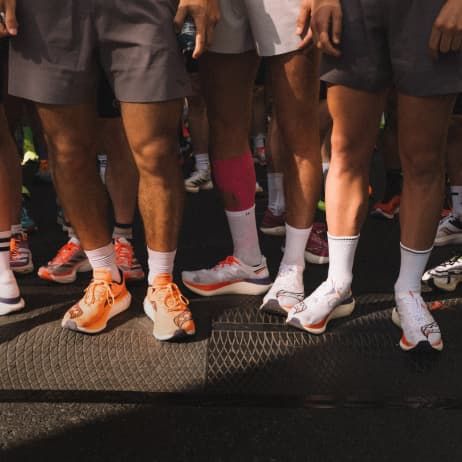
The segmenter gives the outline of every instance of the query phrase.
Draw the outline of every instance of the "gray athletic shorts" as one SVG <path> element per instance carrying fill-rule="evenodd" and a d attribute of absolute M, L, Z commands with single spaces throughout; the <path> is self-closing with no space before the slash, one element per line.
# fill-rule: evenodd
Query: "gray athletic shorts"
<path fill-rule="evenodd" d="M 328 83 L 341 85 L 365 91 L 376 92 L 395 84 L 398 91 L 413 96 L 428 96 L 458 93 L 462 91 L 462 53 L 441 54 L 438 60 L 433 60 L 429 51 L 429 43 L 432 26 L 446 0 L 342 0 L 343 12 L 343 32 L 341 46 L 342 57 L 338 58 L 327 56 L 323 57 L 322 72 L 322 79 Z"/>
<path fill-rule="evenodd" d="M 210 51 L 218 53 L 231 54 L 237 54 L 256 49 L 260 56 L 268 57 L 293 52 L 298 48 L 301 39 L 296 36 L 296 22 L 300 9 L 301 0 L 219 0 L 221 11 L 221 19 L 215 30 L 213 41 Z"/>
<path fill-rule="evenodd" d="M 18 36 L 11 40 L 9 90 L 11 94 L 38 102 L 49 104 L 77 104 L 95 100 L 101 66 L 105 72 L 118 100 L 125 102 L 158 102 L 181 98 L 190 94 L 190 83 L 177 42 L 173 24 L 177 0 L 17 0 L 17 14 L 20 27 Z"/>

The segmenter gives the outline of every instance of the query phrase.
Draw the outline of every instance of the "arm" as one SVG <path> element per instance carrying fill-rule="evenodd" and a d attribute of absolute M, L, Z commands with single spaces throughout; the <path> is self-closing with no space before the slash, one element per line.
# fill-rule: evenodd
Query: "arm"
<path fill-rule="evenodd" d="M 0 13 L 3 13 L 2 17 L 0 21 L 0 38 L 2 37 L 13 36 L 17 35 L 18 24 L 16 18 L 16 0 L 0 0 Z"/>
<path fill-rule="evenodd" d="M 338 48 L 341 42 L 342 24 L 342 9 L 340 0 L 312 0 L 312 12 L 311 27 L 316 45 L 320 49 L 325 53 L 337 57 L 341 54 Z"/>
<path fill-rule="evenodd" d="M 430 39 L 429 46 L 432 56 L 436 59 L 440 53 L 459 52 L 462 50 L 462 0 L 447 0 L 440 12 L 433 26 Z"/>

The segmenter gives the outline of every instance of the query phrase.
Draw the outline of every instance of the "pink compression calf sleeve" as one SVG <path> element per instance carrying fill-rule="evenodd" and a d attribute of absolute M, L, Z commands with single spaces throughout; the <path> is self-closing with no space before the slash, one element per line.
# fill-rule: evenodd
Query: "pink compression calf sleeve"
<path fill-rule="evenodd" d="M 222 194 L 224 198 L 226 210 L 235 212 L 247 210 L 253 207 L 255 203 L 255 193 L 256 177 L 253 160 L 250 150 L 239 156 L 221 160 L 215 160 L 212 162 L 214 179 L 216 186 Z"/>

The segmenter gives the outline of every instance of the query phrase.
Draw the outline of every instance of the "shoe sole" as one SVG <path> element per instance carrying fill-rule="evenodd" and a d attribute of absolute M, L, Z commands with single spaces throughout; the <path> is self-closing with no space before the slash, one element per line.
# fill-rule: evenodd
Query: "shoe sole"
<path fill-rule="evenodd" d="M 435 246 L 439 246 L 452 245 L 462 244 L 462 233 L 458 233 L 454 235 L 444 236 L 440 238 L 436 238 L 434 244 Z"/>
<path fill-rule="evenodd" d="M 329 256 L 319 256 L 307 251 L 304 252 L 305 261 L 311 264 L 321 265 L 328 264 L 329 262 Z"/>
<path fill-rule="evenodd" d="M 23 299 L 21 298 L 19 302 L 15 304 L 10 304 L 0 303 L 0 316 L 2 316 L 10 314 L 21 310 L 25 308 L 25 303 Z"/>
<path fill-rule="evenodd" d="M 402 336 L 399 344 L 401 349 L 406 352 L 412 351 L 417 352 L 431 352 L 435 351 L 442 352 L 444 345 L 442 341 L 435 345 L 433 345 L 427 341 L 422 341 L 415 345 L 409 345 L 404 341 Z M 402 331 L 402 329 L 399 314 L 395 306 L 392 311 L 392 315 L 391 317 L 393 324 L 397 327 Z"/>
<path fill-rule="evenodd" d="M 455 291 L 462 280 L 453 276 L 451 277 L 443 277 L 445 278 L 433 277 L 432 280 L 434 286 L 440 289 L 448 292 L 452 292 Z"/>
<path fill-rule="evenodd" d="M 285 226 L 279 226 L 275 227 L 271 227 L 267 228 L 263 227 L 260 227 L 260 231 L 264 234 L 266 235 L 280 237 L 285 236 L 286 232 Z"/>
<path fill-rule="evenodd" d="M 174 339 L 177 340 L 189 337 L 195 335 L 195 331 L 189 333 L 182 329 L 177 329 L 171 334 L 159 335 L 161 334 L 156 333 L 155 328 L 156 324 L 155 317 L 155 313 L 150 302 L 145 298 L 143 304 L 143 308 L 145 313 L 148 317 L 154 324 L 153 335 L 157 340 L 162 341 L 166 341 Z"/>
<path fill-rule="evenodd" d="M 230 284 L 220 288 L 211 290 L 206 289 L 199 285 L 196 285 L 188 282 L 183 279 L 183 284 L 190 290 L 195 293 L 199 295 L 208 297 L 218 295 L 262 295 L 266 293 L 271 287 L 273 283 L 267 284 L 254 284 L 247 282 L 242 281 Z"/>
<path fill-rule="evenodd" d="M 34 265 L 32 264 L 26 266 L 17 268 L 11 267 L 12 270 L 15 274 L 24 275 L 32 273 L 34 270 Z"/>
<path fill-rule="evenodd" d="M 338 306 L 329 314 L 325 320 L 315 325 L 305 325 L 300 322 L 297 318 L 293 318 L 289 321 L 288 319 L 287 324 L 292 326 L 306 331 L 312 334 L 318 335 L 323 334 L 326 330 L 330 321 L 350 316 L 355 308 L 355 300 L 352 298 L 350 303 L 343 304 Z M 321 327 L 315 327 L 319 325 Z"/>
<path fill-rule="evenodd" d="M 77 278 L 77 273 L 90 272 L 92 269 L 90 264 L 87 260 L 86 262 L 84 262 L 76 268 L 74 270 L 71 274 L 64 276 L 55 276 L 51 273 L 47 272 L 45 274 L 46 268 L 43 272 L 40 268 L 37 274 L 39 278 L 49 281 L 54 282 L 61 284 L 69 284 L 75 282 Z"/>
<path fill-rule="evenodd" d="M 202 190 L 208 191 L 206 190 L 211 190 L 214 188 L 213 184 L 211 185 L 207 185 L 207 184 L 199 186 L 189 186 L 185 184 L 185 188 L 186 192 L 193 193 L 198 193 Z"/>
<path fill-rule="evenodd" d="M 122 299 L 117 302 L 117 304 L 112 306 L 108 316 L 105 323 L 102 327 L 95 329 L 87 328 L 78 326 L 75 321 L 71 320 L 63 321 L 61 325 L 62 327 L 70 330 L 87 334 L 96 334 L 102 332 L 107 326 L 107 324 L 112 318 L 125 311 L 130 307 L 132 298 L 130 293 L 127 291 L 127 295 Z"/>
<path fill-rule="evenodd" d="M 287 317 L 288 314 L 290 310 L 290 308 L 286 310 L 280 304 L 277 299 L 272 299 L 267 302 L 262 304 L 259 309 L 261 312 L 266 313 L 271 315 L 275 315 L 283 317 Z"/>

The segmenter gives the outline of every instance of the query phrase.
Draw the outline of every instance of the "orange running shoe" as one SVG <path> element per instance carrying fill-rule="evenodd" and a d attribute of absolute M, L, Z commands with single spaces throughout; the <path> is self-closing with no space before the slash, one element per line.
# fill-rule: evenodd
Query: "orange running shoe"
<path fill-rule="evenodd" d="M 134 253 L 133 245 L 126 239 L 122 237 L 114 238 L 114 243 L 117 265 L 122 271 L 126 282 L 143 280 L 145 276 L 144 272 Z"/>
<path fill-rule="evenodd" d="M 153 335 L 157 339 L 163 341 L 190 336 L 195 334 L 195 324 L 188 306 L 189 302 L 181 293 L 177 285 L 173 283 L 171 274 L 160 274 L 154 280 L 152 284 L 148 289 L 147 295 L 144 301 L 144 309 L 146 314 L 154 323 Z"/>
<path fill-rule="evenodd" d="M 52 281 L 63 284 L 71 283 L 75 282 L 78 272 L 86 272 L 91 271 L 91 267 L 85 253 L 79 243 L 71 239 L 60 248 L 53 259 L 45 265 L 39 268 L 38 275 L 41 279 Z"/>
<path fill-rule="evenodd" d="M 92 334 L 99 333 L 105 329 L 109 320 L 129 308 L 131 301 L 131 294 L 127 291 L 123 277 L 121 283 L 113 282 L 110 270 L 105 268 L 94 270 L 93 279 L 88 287 L 86 288 L 84 297 L 67 311 L 62 321 L 62 327 L 72 330 Z"/>

